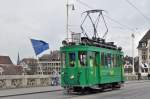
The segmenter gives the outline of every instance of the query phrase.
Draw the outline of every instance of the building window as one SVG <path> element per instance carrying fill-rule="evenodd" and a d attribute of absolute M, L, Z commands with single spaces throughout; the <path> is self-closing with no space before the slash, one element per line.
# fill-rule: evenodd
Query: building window
<path fill-rule="evenodd" d="M 146 55 L 146 52 L 144 51 L 141 52 L 143 53 L 141 54 Z"/>
<path fill-rule="evenodd" d="M 147 59 L 147 56 L 146 55 L 142 55 L 142 59 L 145 60 Z"/>
<path fill-rule="evenodd" d="M 142 47 L 145 47 L 146 45 L 146 43 L 142 43 Z"/>

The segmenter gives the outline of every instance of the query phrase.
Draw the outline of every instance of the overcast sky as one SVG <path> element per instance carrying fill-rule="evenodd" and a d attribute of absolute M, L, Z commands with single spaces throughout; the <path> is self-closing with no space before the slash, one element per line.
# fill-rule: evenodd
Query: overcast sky
<path fill-rule="evenodd" d="M 66 37 L 66 0 L 0 0 L 0 55 L 6 55 L 10 56 L 14 63 L 17 59 L 17 53 L 19 52 L 21 58 L 28 57 L 35 57 L 33 49 L 30 42 L 30 38 L 34 38 L 43 40 L 49 43 L 50 49 L 51 50 L 59 49 L 61 45 L 61 41 Z M 124 0 L 80 0 L 90 6 L 90 8 L 85 6 L 77 0 L 69 0 L 69 3 L 75 5 L 75 10 L 73 11 L 69 10 L 69 25 L 75 25 L 74 27 L 70 27 L 69 30 L 76 32 L 81 32 L 81 31 L 78 25 L 80 25 L 82 17 L 81 18 L 81 13 L 91 8 L 98 9 L 102 9 L 106 10 L 105 16 L 106 15 L 116 20 L 127 27 L 124 27 L 112 21 L 106 17 L 106 21 L 108 25 L 109 31 L 107 37 L 107 41 L 114 41 L 118 45 L 123 47 L 123 51 L 128 55 L 131 55 L 131 33 L 134 32 L 126 28 L 129 27 L 135 30 L 135 53 L 137 56 L 137 51 L 136 49 L 138 42 L 150 27 L 150 21 L 144 17 L 128 3 Z M 129 0 L 146 16 L 150 18 L 150 0 Z M 43 53 L 49 53 L 49 50 Z"/>

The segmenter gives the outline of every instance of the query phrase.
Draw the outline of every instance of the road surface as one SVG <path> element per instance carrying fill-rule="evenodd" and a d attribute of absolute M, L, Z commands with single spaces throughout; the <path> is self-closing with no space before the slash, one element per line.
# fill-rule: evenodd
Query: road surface
<path fill-rule="evenodd" d="M 108 91 L 104 92 L 98 92 L 90 94 L 84 95 L 79 95 L 75 94 L 67 95 L 64 94 L 63 91 L 47 92 L 43 93 L 39 93 L 23 95 L 15 96 L 5 97 L 1 97 L 0 99 L 68 99 L 66 98 L 73 99 L 150 99 L 150 81 L 145 81 L 143 82 L 131 82 L 124 84 L 124 87 L 123 87 L 119 90 Z"/>

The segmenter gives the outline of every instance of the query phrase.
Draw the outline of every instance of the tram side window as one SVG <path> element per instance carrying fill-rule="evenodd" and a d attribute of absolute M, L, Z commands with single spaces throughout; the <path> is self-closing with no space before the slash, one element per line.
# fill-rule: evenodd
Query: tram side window
<path fill-rule="evenodd" d="M 75 65 L 75 53 L 69 53 L 69 65 L 70 67 L 74 67 Z"/>
<path fill-rule="evenodd" d="M 104 54 L 105 63 L 105 67 L 107 67 L 108 66 L 107 55 L 108 54 Z"/>
<path fill-rule="evenodd" d="M 79 66 L 87 66 L 87 52 L 80 51 L 78 54 L 79 64 Z"/>
<path fill-rule="evenodd" d="M 122 66 L 123 62 L 123 55 L 120 55 L 120 66 Z"/>
<path fill-rule="evenodd" d="M 108 68 L 112 67 L 112 57 L 110 53 L 108 53 L 104 55 L 105 57 L 105 67 L 109 67 Z"/>
<path fill-rule="evenodd" d="M 64 68 L 66 65 L 66 55 L 67 54 L 63 53 L 61 55 L 61 66 Z"/>
<path fill-rule="evenodd" d="M 116 67 L 117 63 L 116 60 L 116 56 L 114 54 L 112 57 L 112 66 L 115 67 Z"/>
<path fill-rule="evenodd" d="M 89 56 L 89 63 L 90 67 L 96 66 L 96 52 L 91 52 Z"/>
<path fill-rule="evenodd" d="M 118 54 L 117 56 L 117 67 L 121 66 L 120 65 L 120 58 Z"/>
<path fill-rule="evenodd" d="M 114 63 L 117 68 L 117 55 L 115 55 L 115 63 Z"/>
<path fill-rule="evenodd" d="M 107 65 L 110 69 L 111 65 L 111 54 L 109 52 L 107 55 Z"/>
<path fill-rule="evenodd" d="M 101 55 L 101 66 L 104 66 L 105 64 L 105 59 L 104 52 L 102 52 Z"/>

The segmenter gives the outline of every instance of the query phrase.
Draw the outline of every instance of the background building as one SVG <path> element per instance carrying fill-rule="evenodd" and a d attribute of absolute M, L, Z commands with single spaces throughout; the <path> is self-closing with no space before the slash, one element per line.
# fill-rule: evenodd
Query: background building
<path fill-rule="evenodd" d="M 11 60 L 9 56 L 0 56 L 0 75 L 20 75 L 24 72 L 23 71 L 22 67 L 18 65 L 14 65 Z"/>
<path fill-rule="evenodd" d="M 133 68 L 132 69 L 132 64 L 133 60 L 132 62 L 133 58 L 132 57 L 126 56 L 124 58 L 124 73 L 127 74 L 132 74 Z"/>
<path fill-rule="evenodd" d="M 24 58 L 19 62 L 19 66 L 20 64 L 23 68 L 24 74 L 31 75 L 37 74 L 38 64 L 38 63 L 37 59 L 31 58 Z"/>
<path fill-rule="evenodd" d="M 150 29 L 139 42 L 138 49 L 139 63 L 139 72 L 141 72 L 144 76 L 146 74 L 147 75 L 149 71 L 150 73 Z"/>
<path fill-rule="evenodd" d="M 125 56 L 124 59 L 124 73 L 127 74 L 132 74 L 133 68 L 133 57 L 127 56 Z M 139 57 L 135 57 L 134 60 L 134 70 L 136 74 L 138 73 L 139 63 Z"/>
<path fill-rule="evenodd" d="M 60 52 L 56 50 L 57 51 L 51 51 L 50 54 L 46 54 L 40 57 L 39 60 L 39 64 L 42 68 L 43 74 L 53 75 L 56 74 L 60 74 L 60 68 L 61 64 L 60 57 Z M 42 72 L 41 71 L 40 68 L 39 66 L 38 73 Z"/>

